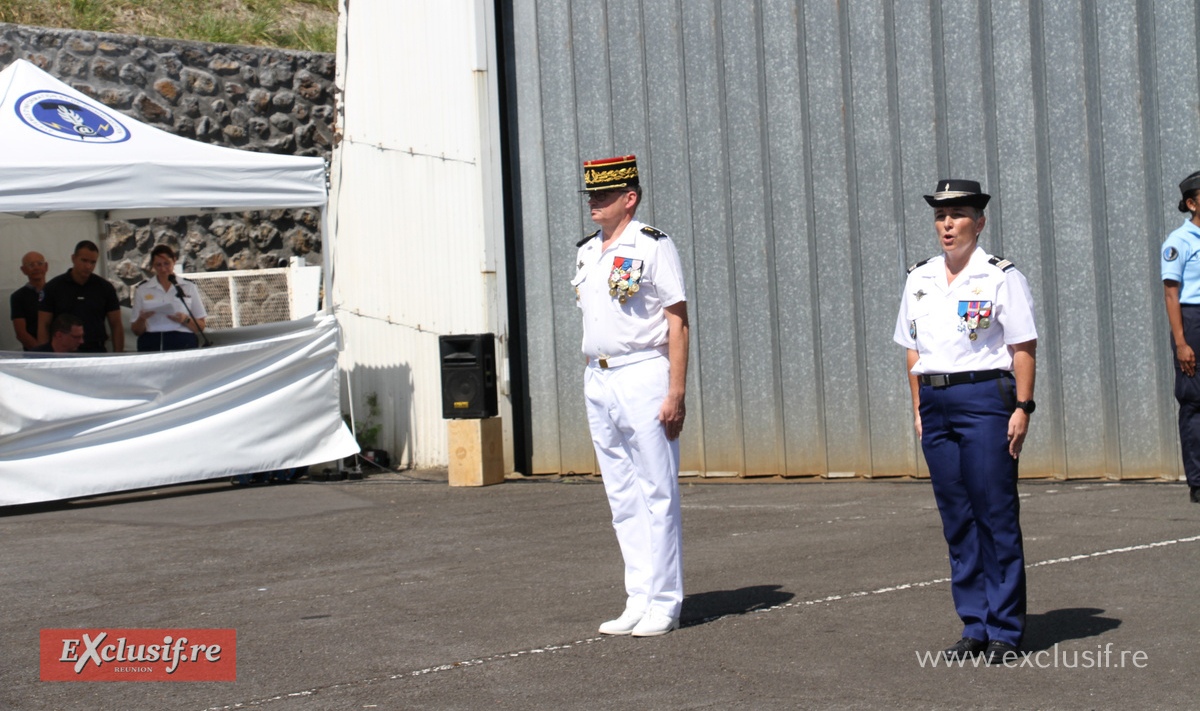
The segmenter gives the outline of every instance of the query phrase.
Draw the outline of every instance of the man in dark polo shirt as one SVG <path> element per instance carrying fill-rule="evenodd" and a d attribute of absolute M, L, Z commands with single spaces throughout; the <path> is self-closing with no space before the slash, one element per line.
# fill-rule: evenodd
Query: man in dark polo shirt
<path fill-rule="evenodd" d="M 24 255 L 20 269 L 29 282 L 12 293 L 10 297 L 11 318 L 16 336 L 26 352 L 38 345 L 39 304 L 43 296 L 48 265 L 42 254 L 32 251 Z"/>
<path fill-rule="evenodd" d="M 119 303 L 115 289 L 107 280 L 93 274 L 99 258 L 99 249 L 94 242 L 85 240 L 78 243 L 72 256 L 72 268 L 47 282 L 44 297 L 39 308 L 39 344 L 50 342 L 50 323 L 56 315 L 68 313 L 80 318 L 84 327 L 84 343 L 78 348 L 78 352 L 105 352 L 108 335 L 104 324 L 107 320 L 116 353 L 124 351 L 124 331 L 121 320 Z"/>

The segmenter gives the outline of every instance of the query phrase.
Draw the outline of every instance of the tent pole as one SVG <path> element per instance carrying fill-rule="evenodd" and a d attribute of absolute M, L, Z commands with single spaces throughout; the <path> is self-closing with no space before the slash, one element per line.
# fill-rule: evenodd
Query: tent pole
<path fill-rule="evenodd" d="M 356 423 L 353 393 L 352 384 L 349 371 L 343 371 L 345 375 L 349 408 L 349 412 L 352 436 L 354 436 L 357 444 L 357 440 L 358 432 Z M 338 461 L 339 472 L 343 471 L 344 458 Z M 358 462 L 359 453 L 355 453 L 355 458 L 356 468 L 360 466 Z"/>

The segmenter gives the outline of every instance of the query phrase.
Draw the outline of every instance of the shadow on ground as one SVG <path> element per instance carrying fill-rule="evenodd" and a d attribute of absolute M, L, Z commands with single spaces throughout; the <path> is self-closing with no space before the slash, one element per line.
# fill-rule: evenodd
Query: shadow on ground
<path fill-rule="evenodd" d="M 681 610 L 681 626 L 689 626 L 703 624 L 718 618 L 730 615 L 737 615 L 768 608 L 785 603 L 793 599 L 794 594 L 782 591 L 780 585 L 757 585 L 732 590 L 705 592 L 686 596 Z"/>
<path fill-rule="evenodd" d="M 1025 640 L 1021 647 L 1029 653 L 1051 648 L 1057 643 L 1097 636 L 1119 627 L 1123 622 L 1118 619 L 1100 616 L 1105 610 L 1094 608 L 1066 608 L 1027 616 Z"/>

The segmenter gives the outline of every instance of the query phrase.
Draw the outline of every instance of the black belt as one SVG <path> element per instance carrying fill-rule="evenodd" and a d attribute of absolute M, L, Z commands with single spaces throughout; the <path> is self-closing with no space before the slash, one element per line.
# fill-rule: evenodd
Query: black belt
<path fill-rule="evenodd" d="M 1002 377 L 1013 377 L 1011 372 L 998 369 L 993 370 L 944 374 L 918 375 L 920 384 L 936 387 L 942 387 L 967 383 L 988 381 L 998 379 Z"/>

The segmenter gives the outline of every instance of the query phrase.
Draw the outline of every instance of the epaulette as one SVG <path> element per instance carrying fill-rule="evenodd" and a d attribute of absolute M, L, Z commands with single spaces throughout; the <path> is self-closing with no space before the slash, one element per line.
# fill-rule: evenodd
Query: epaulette
<path fill-rule="evenodd" d="M 145 284 L 151 280 L 149 279 L 144 279 L 134 285 L 133 285 L 132 289 L 135 290 L 144 284 Z"/>
<path fill-rule="evenodd" d="M 585 244 L 590 240 L 595 237 L 602 231 L 598 229 L 585 237 L 576 244 L 577 247 L 581 247 Z"/>
<path fill-rule="evenodd" d="M 657 240 L 668 236 L 661 231 L 651 226 L 645 226 L 639 231 Z"/>
<path fill-rule="evenodd" d="M 1003 271 L 1006 272 L 1015 268 L 1015 265 L 1009 260 L 996 256 L 992 256 L 988 261 L 988 263 L 999 268 Z"/>
<path fill-rule="evenodd" d="M 910 273 L 929 262 L 933 258 L 931 257 L 918 262 L 909 267 L 907 271 Z"/>

